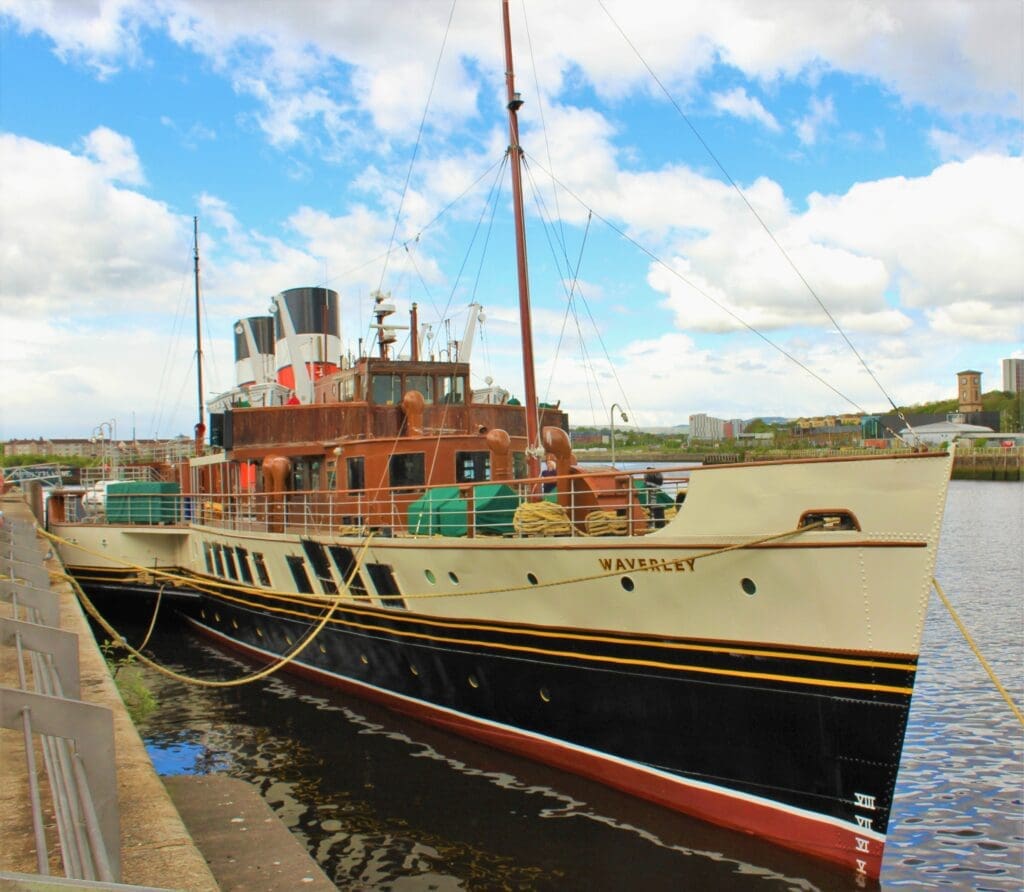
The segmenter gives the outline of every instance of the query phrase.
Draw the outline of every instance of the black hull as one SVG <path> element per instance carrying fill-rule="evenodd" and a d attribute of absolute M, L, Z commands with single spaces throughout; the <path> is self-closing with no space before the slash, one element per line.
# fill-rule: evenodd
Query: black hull
<path fill-rule="evenodd" d="M 863 656 L 729 643 L 717 644 L 428 617 L 404 611 L 345 606 L 336 610 L 324 628 L 284 669 L 353 691 L 457 732 L 604 782 L 648 799 L 878 876 L 908 711 L 916 660 L 902 656 Z M 191 619 L 203 632 L 259 658 L 271 659 L 300 649 L 326 608 L 301 601 L 277 601 L 233 593 L 230 600 L 208 595 Z"/>

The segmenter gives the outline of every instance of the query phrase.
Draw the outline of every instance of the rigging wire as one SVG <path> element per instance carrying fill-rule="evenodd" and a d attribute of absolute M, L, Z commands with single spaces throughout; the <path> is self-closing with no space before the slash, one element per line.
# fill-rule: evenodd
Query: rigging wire
<path fill-rule="evenodd" d="M 776 248 L 841 336 L 857 359 L 903 422 L 910 426 L 906 418 L 823 301 L 742 190 L 724 166 L 659 77 L 607 8 L 602 0 L 596 0 L 601 9 L 699 142 L 730 185 L 760 225 Z M 853 400 L 828 385 L 837 394 L 864 412 Z M 744 326 L 760 335 L 755 329 L 743 321 Z M 697 288 L 698 293 L 710 297 L 704 292 Z M 739 317 L 730 312 L 733 317 L 742 322 Z M 721 308 L 726 309 L 716 301 L 712 301 Z M 802 368 L 809 371 L 805 365 L 798 363 Z M 815 374 L 819 381 L 825 382 Z"/>
<path fill-rule="evenodd" d="M 699 286 L 663 260 L 656 254 L 592 208 L 568 186 L 554 178 L 554 174 L 549 174 L 571 196 L 584 208 L 623 239 L 631 244 L 671 275 L 678 279 L 731 317 L 741 325 L 798 366 L 838 396 L 856 408 L 862 413 L 868 414 L 857 402 L 840 391 L 788 351 Z"/>
<path fill-rule="evenodd" d="M 567 291 L 567 298 L 571 304 L 573 300 L 573 293 L 578 294 L 592 326 L 603 353 L 609 370 L 623 399 L 627 404 L 627 408 L 631 414 L 633 409 L 629 405 L 628 395 L 618 375 L 616 364 L 612 361 L 610 353 L 588 303 L 578 285 L 579 266 L 582 262 L 582 253 L 593 216 L 607 223 L 605 219 L 593 211 L 568 189 L 571 196 L 577 200 L 583 208 L 588 211 L 587 227 L 574 272 L 566 256 L 567 269 L 565 278 L 571 278 L 572 285 Z M 534 186 L 533 193 L 539 218 L 543 221 L 547 220 L 547 214 L 540 191 L 536 186 L 529 157 L 523 156 L 523 165 L 530 183 Z M 597 378 L 596 369 L 587 353 L 581 325 L 577 317 L 576 324 L 585 366 L 589 363 L 589 368 L 596 382 Z M 552 174 L 545 171 L 551 179 L 553 184 L 562 185 Z M 556 265 L 558 264 L 557 254 L 552 250 Z M 549 224 L 545 224 L 544 231 L 547 236 Z M 604 401 L 599 392 L 599 396 L 604 410 Z M 551 242 L 549 235 L 549 247 Z"/>
<path fill-rule="evenodd" d="M 413 170 L 419 151 L 425 126 L 445 49 L 450 32 L 456 4 L 456 0 L 452 0 L 451 8 L 435 66 L 423 113 L 421 117 L 413 150 L 395 217 L 393 229 L 389 242 L 389 252 L 395 242 L 405 200 L 408 192 Z M 387 268 L 387 259 L 381 272 L 378 290 L 382 290 Z"/>

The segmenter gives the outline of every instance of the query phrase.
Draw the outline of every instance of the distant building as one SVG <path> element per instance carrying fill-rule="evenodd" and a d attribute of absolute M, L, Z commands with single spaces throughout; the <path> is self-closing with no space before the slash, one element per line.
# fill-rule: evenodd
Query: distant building
<path fill-rule="evenodd" d="M 726 421 L 700 413 L 689 417 L 691 440 L 717 441 L 725 439 L 726 427 Z"/>
<path fill-rule="evenodd" d="M 966 370 L 957 373 L 958 383 L 958 397 L 959 409 L 960 413 L 981 412 L 983 408 L 981 400 L 981 372 L 973 370 Z"/>
<path fill-rule="evenodd" d="M 969 438 L 981 436 L 997 436 L 991 427 L 948 421 L 922 425 L 913 429 L 905 428 L 899 432 L 904 439 L 915 440 L 931 445 L 938 445 L 942 443 L 951 443 L 962 437 Z"/>
<path fill-rule="evenodd" d="M 1002 390 L 1014 393 L 1024 393 L 1024 359 L 1012 358 L 1002 359 Z"/>

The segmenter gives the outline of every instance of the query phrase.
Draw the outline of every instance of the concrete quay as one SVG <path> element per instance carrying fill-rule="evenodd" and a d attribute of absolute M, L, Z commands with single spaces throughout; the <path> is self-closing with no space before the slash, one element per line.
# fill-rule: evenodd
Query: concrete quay
<path fill-rule="evenodd" d="M 220 776 L 159 778 L 125 707 L 71 586 L 51 578 L 50 589 L 59 596 L 60 629 L 78 636 L 81 701 L 110 709 L 112 714 L 120 844 L 120 885 L 65 879 L 53 803 L 38 733 L 33 740 L 46 840 L 49 876 L 40 872 L 33 826 L 28 765 L 22 731 L 0 726 L 0 891 L 78 888 L 180 889 L 195 892 L 210 890 L 331 890 L 335 888 L 297 839 L 280 822 L 255 788 L 241 780 Z M 20 688 L 16 647 L 3 644 L 0 648 L 0 689 Z M 6 520 L 29 523 L 35 519 L 20 492 L 0 497 L 0 510 Z M 10 601 L 0 601 L 0 617 L 25 620 L 24 613 L 16 618 Z M 46 558 L 45 567 L 50 574 L 64 572 L 58 557 Z M 31 680 L 32 670 L 26 658 L 25 671 Z"/>

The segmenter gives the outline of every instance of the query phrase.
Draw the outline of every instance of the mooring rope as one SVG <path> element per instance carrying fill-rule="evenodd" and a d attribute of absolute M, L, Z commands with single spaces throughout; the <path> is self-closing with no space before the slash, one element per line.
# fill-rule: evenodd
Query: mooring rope
<path fill-rule="evenodd" d="M 200 679 L 177 672 L 156 662 L 128 643 L 121 634 L 116 631 L 99 612 L 74 577 L 66 573 L 53 574 L 70 583 L 88 613 L 122 647 L 148 666 L 165 675 L 181 682 L 211 688 L 228 688 L 251 683 L 265 678 L 291 663 L 312 643 L 329 621 L 344 598 L 340 594 L 333 599 L 329 608 L 311 631 L 291 651 L 261 670 L 246 676 L 224 681 Z M 346 582 L 346 590 L 361 566 L 373 535 L 371 531 L 366 538 Z"/>
<path fill-rule="evenodd" d="M 995 686 L 1021 725 L 1024 726 L 1024 715 L 1014 702 L 1011 696 L 1000 682 L 994 671 L 980 650 L 944 592 L 937 579 L 933 577 L 932 582 L 937 593 L 973 652 Z"/>

